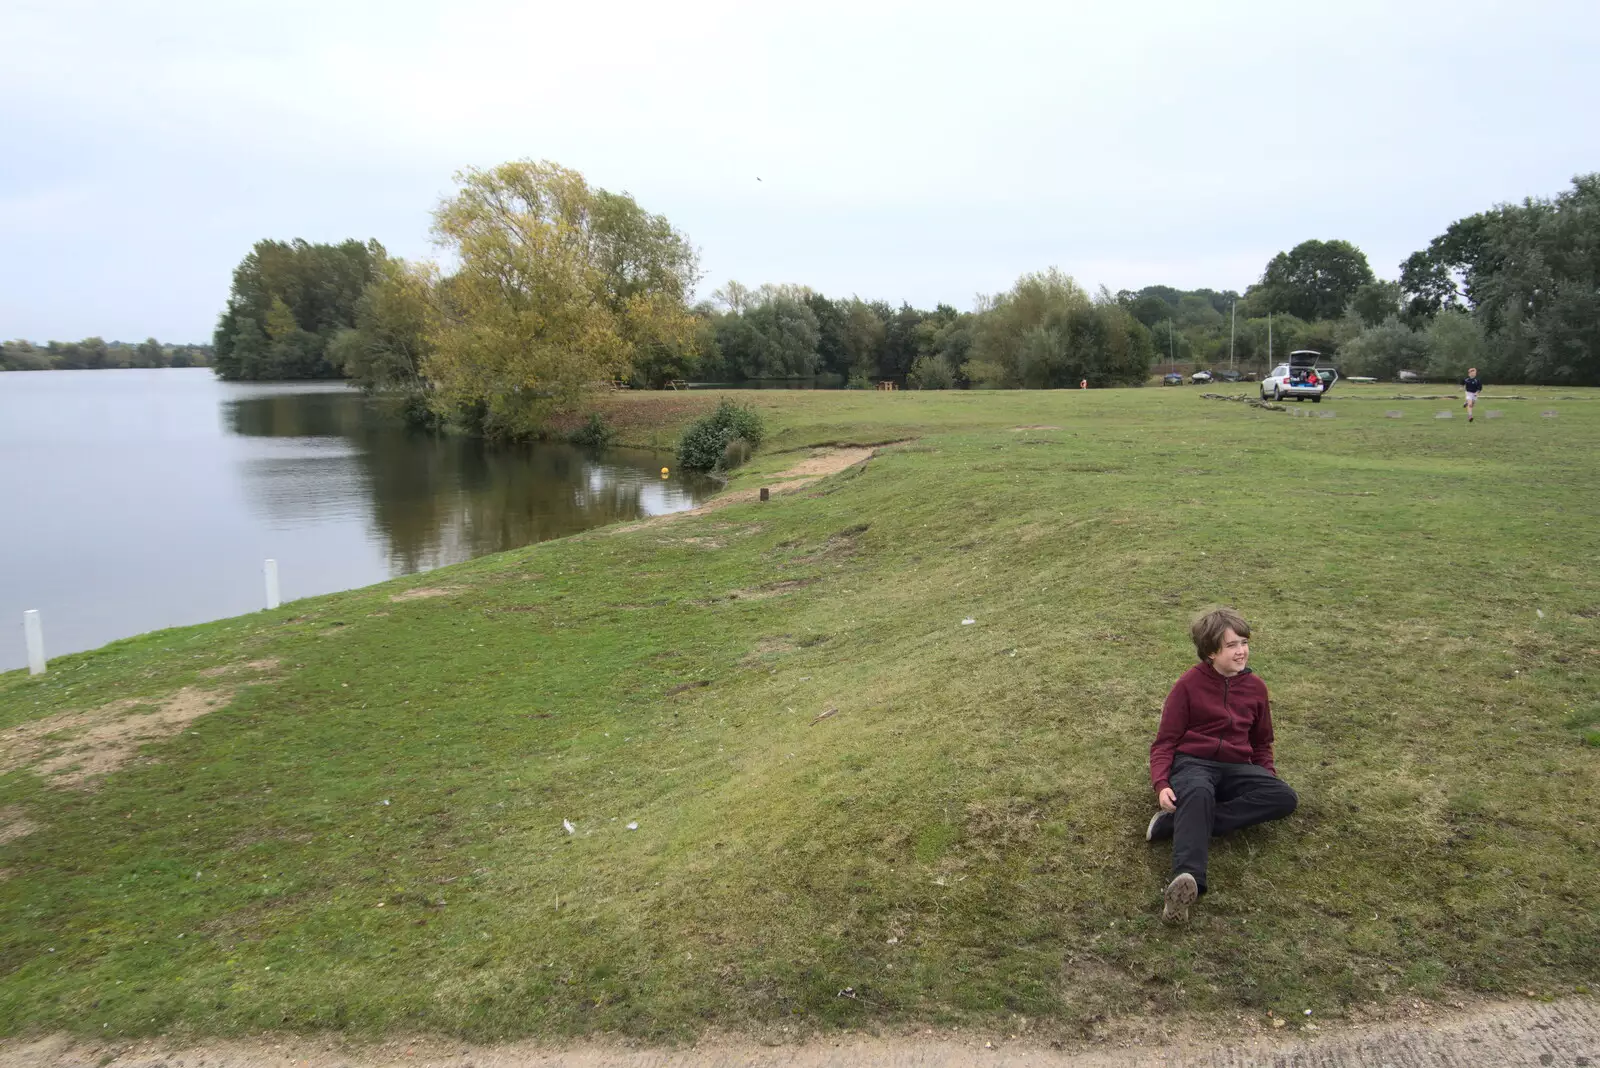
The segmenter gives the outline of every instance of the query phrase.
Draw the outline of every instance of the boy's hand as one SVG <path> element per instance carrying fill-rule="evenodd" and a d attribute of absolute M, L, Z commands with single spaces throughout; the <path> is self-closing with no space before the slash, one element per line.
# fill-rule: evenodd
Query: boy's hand
<path fill-rule="evenodd" d="M 1161 790 L 1158 796 L 1159 806 L 1164 810 L 1170 812 L 1175 812 L 1176 808 L 1176 797 L 1174 791 L 1169 787 Z"/>

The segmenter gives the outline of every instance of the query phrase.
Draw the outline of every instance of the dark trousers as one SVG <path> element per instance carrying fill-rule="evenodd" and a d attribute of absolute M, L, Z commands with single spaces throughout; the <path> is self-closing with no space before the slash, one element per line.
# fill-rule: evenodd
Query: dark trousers
<path fill-rule="evenodd" d="M 1266 769 L 1255 765 L 1211 761 L 1180 753 L 1175 756 L 1169 780 L 1177 798 L 1172 865 L 1173 876 L 1186 872 L 1193 875 L 1201 892 L 1205 890 L 1210 837 L 1290 815 L 1298 805 L 1296 792 Z"/>

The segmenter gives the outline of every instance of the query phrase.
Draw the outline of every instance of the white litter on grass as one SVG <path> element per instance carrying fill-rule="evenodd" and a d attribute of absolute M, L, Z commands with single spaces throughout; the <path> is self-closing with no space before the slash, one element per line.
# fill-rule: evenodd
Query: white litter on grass
<path fill-rule="evenodd" d="M 627 824 L 626 827 L 629 830 L 637 830 L 639 825 L 637 821 L 632 821 Z"/>
<path fill-rule="evenodd" d="M 961 622 L 962 626 L 972 625 L 977 621 L 973 618 L 964 618 Z"/>
<path fill-rule="evenodd" d="M 562 825 L 567 834 L 574 834 L 576 829 L 574 824 L 569 819 L 563 819 Z"/>
<path fill-rule="evenodd" d="M 1538 618 L 1543 619 L 1545 615 L 1542 610 L 1536 608 L 1536 614 Z"/>
<path fill-rule="evenodd" d="M 383 799 L 380 803 L 384 806 L 389 806 L 391 803 L 390 799 Z"/>

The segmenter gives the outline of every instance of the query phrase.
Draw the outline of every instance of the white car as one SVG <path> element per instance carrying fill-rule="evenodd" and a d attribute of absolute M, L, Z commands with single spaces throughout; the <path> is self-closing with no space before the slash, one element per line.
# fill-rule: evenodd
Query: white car
<path fill-rule="evenodd" d="M 1191 375 L 1191 381 L 1197 384 L 1206 383 L 1210 383 L 1213 379 L 1211 372 L 1206 370 L 1198 370 Z"/>
<path fill-rule="evenodd" d="M 1291 353 L 1288 364 L 1278 365 L 1260 384 L 1261 399 L 1278 401 L 1290 398 L 1302 401 L 1308 398 L 1317 404 L 1339 376 L 1334 368 L 1319 365 L 1322 358 L 1320 353 L 1310 350 L 1298 350 Z"/>

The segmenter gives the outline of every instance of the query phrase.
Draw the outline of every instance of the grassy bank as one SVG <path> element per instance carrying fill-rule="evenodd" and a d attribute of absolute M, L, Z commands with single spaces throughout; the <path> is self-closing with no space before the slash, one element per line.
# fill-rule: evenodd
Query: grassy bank
<path fill-rule="evenodd" d="M 1301 417 L 1202 398 L 1196 390 L 917 394 L 751 393 L 773 435 L 735 485 L 757 485 L 819 444 L 901 442 L 847 473 L 771 502 L 579 536 L 252 616 L 150 635 L 56 661 L 46 676 L 0 675 L 1 778 L 0 815 L 15 836 L 0 845 L 0 1029 L 108 1034 L 398 1028 L 486 1037 L 600 1032 L 682 1037 L 707 1027 L 820 1028 L 917 1021 L 1076 1030 L 1147 1011 L 1341 1014 L 1350 1004 L 1459 989 L 1557 994 L 1593 982 L 1600 949 L 1599 703 L 1600 393 L 1522 389 L 1469 427 L 1457 402 L 1393 401 L 1393 387 L 1345 388 Z M 1293 820 L 1218 843 L 1208 896 L 1186 929 L 1156 922 L 1168 851 L 1141 841 L 1151 806 L 1145 756 L 1162 696 L 1192 659 L 1184 631 L 1193 612 L 1220 601 L 1257 623 L 1254 664 L 1273 690 L 1281 771 L 1303 797 Z M 219 705 L 82 789 L 32 770 L 92 726 L 59 717 L 121 702 L 114 725 L 211 694 Z"/>

